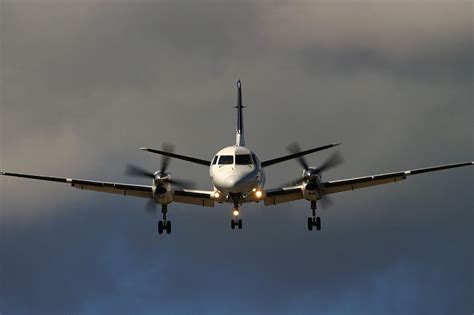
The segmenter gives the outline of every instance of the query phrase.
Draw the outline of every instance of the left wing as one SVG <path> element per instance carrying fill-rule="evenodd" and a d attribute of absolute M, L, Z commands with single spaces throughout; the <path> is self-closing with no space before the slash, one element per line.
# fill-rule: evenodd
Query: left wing
<path fill-rule="evenodd" d="M 393 183 L 400 181 L 405 180 L 407 176 L 416 175 L 425 173 L 466 166 L 473 165 L 474 162 L 466 162 L 464 163 L 452 164 L 433 167 L 410 170 L 363 177 L 324 182 L 323 184 L 323 195 L 325 195 L 368 187 L 378 185 Z M 267 190 L 264 200 L 265 206 L 288 202 L 303 199 L 303 185 L 300 186 L 286 187 L 275 189 Z"/>
<path fill-rule="evenodd" d="M 474 161 L 461 163 L 445 165 L 433 167 L 397 172 L 355 178 L 332 181 L 323 183 L 323 193 L 324 195 L 363 188 L 378 185 L 397 182 L 406 179 L 406 177 L 425 173 L 466 166 L 473 165 Z"/>
<path fill-rule="evenodd" d="M 131 196 L 147 198 L 153 198 L 152 191 L 152 186 L 140 185 L 135 185 L 119 183 L 94 181 L 78 179 L 55 177 L 36 175 L 5 172 L 0 172 L 0 175 L 17 177 L 40 180 L 64 183 L 72 185 L 70 187 L 78 188 L 82 190 L 88 190 Z"/>
<path fill-rule="evenodd" d="M 303 199 L 303 192 L 302 190 L 303 186 L 299 185 L 301 186 L 286 187 L 268 190 L 266 190 L 266 194 L 264 200 L 264 205 L 266 206 L 270 205 L 274 205 L 287 202 Z"/>

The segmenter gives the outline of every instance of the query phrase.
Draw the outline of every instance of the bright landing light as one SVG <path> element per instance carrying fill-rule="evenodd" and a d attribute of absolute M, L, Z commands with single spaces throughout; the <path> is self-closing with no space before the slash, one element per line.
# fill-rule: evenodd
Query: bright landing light
<path fill-rule="evenodd" d="M 258 190 L 255 192 L 255 196 L 258 198 L 262 197 L 262 191 Z"/>
<path fill-rule="evenodd" d="M 239 215 L 239 211 L 238 210 L 234 210 L 233 213 L 234 216 L 238 216 Z"/>
<path fill-rule="evenodd" d="M 214 196 L 215 198 L 219 198 L 220 196 L 220 195 L 218 191 L 216 191 L 215 193 L 214 191 Z"/>

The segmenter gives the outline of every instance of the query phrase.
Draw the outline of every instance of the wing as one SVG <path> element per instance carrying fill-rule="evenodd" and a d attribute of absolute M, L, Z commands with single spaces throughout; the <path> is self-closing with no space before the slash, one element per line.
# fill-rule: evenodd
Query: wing
<path fill-rule="evenodd" d="M 264 202 L 264 206 L 273 205 L 303 199 L 303 192 L 302 190 L 303 186 L 295 186 L 291 187 L 287 187 L 274 189 L 266 190 L 265 195 Z"/>
<path fill-rule="evenodd" d="M 84 190 L 89 190 L 101 192 L 117 194 L 121 195 L 148 198 L 152 198 L 152 186 L 140 185 L 135 185 L 119 183 L 105 182 L 76 179 L 55 177 L 45 176 L 26 174 L 17 173 L 1 172 L 0 175 L 17 177 L 40 180 L 64 183 L 68 184 L 72 187 Z"/>
<path fill-rule="evenodd" d="M 173 201 L 175 202 L 188 204 L 199 205 L 209 207 L 214 207 L 214 201 L 211 197 L 212 195 L 212 191 L 193 190 L 185 189 L 178 190 L 174 190 Z"/>
<path fill-rule="evenodd" d="M 390 173 L 356 178 L 330 181 L 323 183 L 323 193 L 324 195 L 363 188 L 390 183 L 394 183 L 406 179 L 408 176 L 443 170 L 447 169 L 473 165 L 474 162 L 463 162 L 465 163 L 452 164 L 433 167 L 404 171 Z"/>
<path fill-rule="evenodd" d="M 55 182 L 65 183 L 82 190 L 88 190 L 122 195 L 127 196 L 131 196 L 147 198 L 153 198 L 152 186 L 105 182 L 76 179 L 46 176 L 26 174 L 17 173 L 1 172 L 0 175 L 17 177 Z M 173 201 L 175 202 L 198 205 L 210 207 L 214 207 L 214 201 L 211 197 L 212 191 L 190 190 L 184 189 L 173 190 Z"/>

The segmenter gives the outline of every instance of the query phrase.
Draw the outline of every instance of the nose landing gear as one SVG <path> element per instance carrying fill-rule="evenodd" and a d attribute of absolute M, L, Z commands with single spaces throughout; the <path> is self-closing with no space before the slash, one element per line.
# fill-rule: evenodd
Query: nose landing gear
<path fill-rule="evenodd" d="M 239 194 L 231 194 L 231 197 L 233 201 L 234 206 L 232 210 L 233 215 L 234 217 L 231 221 L 231 229 L 235 229 L 237 227 L 238 229 L 242 229 L 242 220 L 240 219 L 239 218 L 240 211 L 239 206 L 240 206 L 239 202 L 241 197 L 243 197 Z"/>
<path fill-rule="evenodd" d="M 312 217 L 308 217 L 307 222 L 307 226 L 309 231 L 312 231 L 314 226 L 315 228 L 316 226 L 316 230 L 320 231 L 321 229 L 321 219 L 318 215 L 318 217 L 316 217 L 316 211 L 317 207 L 316 205 L 316 201 L 311 201 Z"/>
<path fill-rule="evenodd" d="M 171 233 L 171 221 L 168 221 L 167 218 L 166 213 L 167 215 L 167 205 L 163 204 L 162 206 L 162 210 L 163 220 L 158 221 L 158 232 L 159 234 L 163 234 L 163 231 L 166 231 L 167 235 Z"/>
<path fill-rule="evenodd" d="M 233 209 L 233 213 L 234 217 L 231 221 L 231 229 L 235 229 L 237 227 L 238 229 L 242 229 L 242 220 L 238 218 L 240 212 L 238 207 L 234 207 Z"/>

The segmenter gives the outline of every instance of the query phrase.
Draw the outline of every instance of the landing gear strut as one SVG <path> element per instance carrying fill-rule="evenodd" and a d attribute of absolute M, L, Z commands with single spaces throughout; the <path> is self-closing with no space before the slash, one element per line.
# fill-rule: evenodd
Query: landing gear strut
<path fill-rule="evenodd" d="M 316 227 L 316 230 L 321 230 L 321 220 L 319 216 L 317 218 L 316 215 L 316 211 L 317 207 L 316 205 L 316 201 L 311 201 L 311 203 L 312 217 L 308 217 L 307 222 L 307 226 L 309 231 L 312 231 L 313 227 Z"/>
<path fill-rule="evenodd" d="M 158 232 L 159 234 L 163 234 L 163 231 L 166 231 L 167 235 L 171 233 L 171 221 L 168 221 L 167 218 L 167 205 L 163 204 L 162 206 L 162 210 L 163 220 L 158 221 Z"/>
<path fill-rule="evenodd" d="M 238 218 L 240 212 L 238 207 L 234 207 L 236 208 L 233 208 L 233 213 L 234 217 L 235 218 L 231 219 L 231 229 L 235 229 L 237 227 L 238 229 L 242 229 L 242 220 Z"/>
<path fill-rule="evenodd" d="M 231 221 L 231 229 L 235 229 L 237 227 L 238 229 L 242 229 L 242 220 L 240 219 L 239 218 L 240 211 L 239 206 L 239 195 L 235 194 L 234 194 L 231 196 L 233 201 L 234 207 L 232 211 L 233 213 L 234 218 Z"/>

